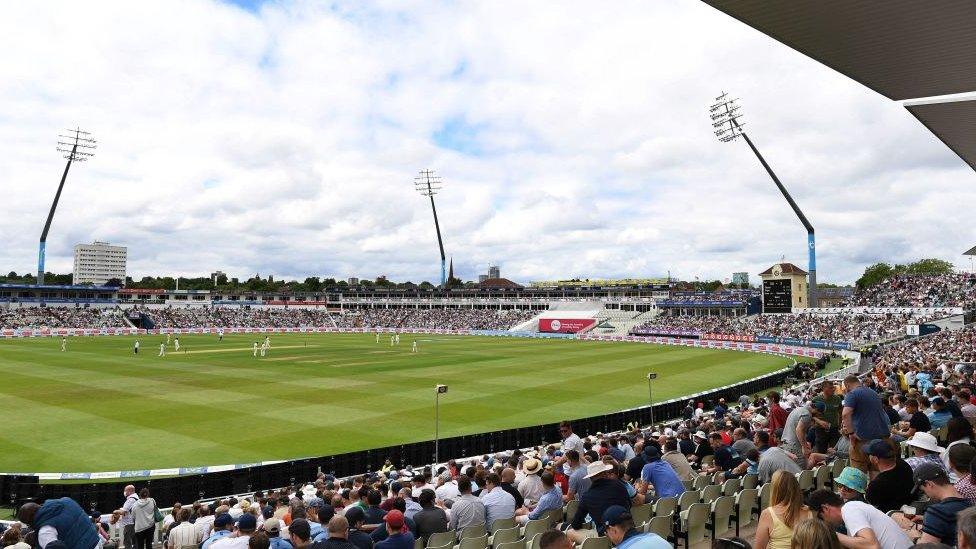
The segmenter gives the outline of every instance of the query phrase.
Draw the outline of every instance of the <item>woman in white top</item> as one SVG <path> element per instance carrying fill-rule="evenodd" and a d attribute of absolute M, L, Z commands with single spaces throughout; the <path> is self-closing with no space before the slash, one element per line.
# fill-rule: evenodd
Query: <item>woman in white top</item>
<path fill-rule="evenodd" d="M 949 449 L 956 444 L 970 444 L 974 437 L 973 428 L 967 419 L 960 417 L 955 418 L 951 418 L 946 425 L 947 433 L 946 439 L 948 443 L 940 455 L 946 469 L 949 473 L 950 482 L 953 484 L 958 483 L 959 477 L 952 469 L 949 461 Z"/>

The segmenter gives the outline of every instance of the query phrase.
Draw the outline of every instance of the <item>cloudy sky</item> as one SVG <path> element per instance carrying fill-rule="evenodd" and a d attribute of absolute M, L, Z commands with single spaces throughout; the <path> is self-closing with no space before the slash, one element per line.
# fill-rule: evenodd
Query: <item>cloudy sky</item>
<path fill-rule="evenodd" d="M 976 175 L 900 106 L 697 1 L 544 2 L 478 1 L 222 2 L 192 0 L 165 2 L 64 2 L 8 4 L 1 20 L 0 147 L 0 271 L 35 269 L 37 239 L 64 165 L 54 147 L 59 130 L 78 125 L 100 141 L 95 160 L 73 166 L 49 239 L 48 271 L 70 272 L 72 245 L 97 239 L 129 246 L 129 274 L 205 275 L 218 268 L 234 276 L 387 276 L 396 280 L 437 280 L 439 262 L 429 203 L 414 191 L 412 181 L 419 169 L 435 169 L 445 183 L 437 199 L 447 252 L 462 277 L 470 280 L 496 262 L 505 276 L 520 281 L 573 277 L 662 276 L 728 278 L 733 271 L 756 273 L 783 257 L 805 267 L 805 233 L 744 142 L 721 144 L 712 136 L 706 106 L 724 89 L 741 98 L 748 131 L 817 228 L 820 281 L 851 282 L 869 263 L 941 256 L 969 269 L 960 253 L 976 243 L 971 213 L 976 202 Z"/>

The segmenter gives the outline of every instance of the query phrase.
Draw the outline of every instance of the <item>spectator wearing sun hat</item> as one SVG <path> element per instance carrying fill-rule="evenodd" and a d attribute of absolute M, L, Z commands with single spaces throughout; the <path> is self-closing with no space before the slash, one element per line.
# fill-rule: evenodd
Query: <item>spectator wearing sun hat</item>
<path fill-rule="evenodd" d="M 591 486 L 580 498 L 580 502 L 575 515 L 571 520 L 571 530 L 567 533 L 574 542 L 581 543 L 585 538 L 605 535 L 605 524 L 603 520 L 603 514 L 608 507 L 615 505 L 620 505 L 627 509 L 631 508 L 631 499 L 625 484 L 611 475 L 615 465 L 601 461 L 588 464 L 587 469 L 587 476 L 591 481 Z M 588 514 L 593 520 L 595 529 L 585 530 L 580 530 Z"/>
<path fill-rule="evenodd" d="M 914 472 L 921 464 L 930 462 L 936 464 L 944 470 L 946 470 L 941 458 L 940 453 L 944 451 L 944 448 L 939 446 L 935 436 L 926 432 L 916 432 L 913 437 L 906 442 L 912 449 L 914 455 L 905 460 Z"/>
<path fill-rule="evenodd" d="M 685 491 L 681 480 L 672 466 L 667 462 L 662 460 L 660 451 L 656 447 L 650 446 L 644 449 L 644 453 L 646 464 L 642 470 L 640 487 L 637 492 L 645 496 L 645 500 L 649 501 L 647 492 L 649 487 L 654 487 L 655 499 L 667 497 L 677 497 Z"/>
<path fill-rule="evenodd" d="M 868 477 L 864 472 L 856 468 L 848 466 L 844 468 L 839 476 L 834 479 L 834 482 L 839 485 L 839 493 L 845 502 L 850 501 L 863 501 L 868 483 Z"/>
<path fill-rule="evenodd" d="M 545 491 L 539 475 L 542 470 L 543 466 L 541 461 L 535 458 L 529 458 L 524 461 L 522 465 L 525 476 L 518 486 L 518 490 L 523 497 L 526 505 L 532 506 L 536 504 L 541 496 Z"/>

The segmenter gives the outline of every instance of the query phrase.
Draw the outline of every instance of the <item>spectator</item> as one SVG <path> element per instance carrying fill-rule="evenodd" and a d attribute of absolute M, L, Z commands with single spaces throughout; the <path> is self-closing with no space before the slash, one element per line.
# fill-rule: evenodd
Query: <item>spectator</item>
<path fill-rule="evenodd" d="M 166 546 L 170 549 L 180 549 L 185 545 L 196 545 L 200 543 L 199 535 L 193 523 L 190 523 L 191 509 L 185 507 L 181 509 L 177 518 L 177 522 L 169 531 Z"/>
<path fill-rule="evenodd" d="M 542 483 L 539 474 L 542 469 L 542 462 L 534 457 L 523 461 L 523 470 L 525 474 L 525 478 L 519 483 L 518 490 L 522 495 L 526 505 L 536 505 L 543 492 Z M 566 462 L 568 458 L 564 455 L 561 459 L 556 461 L 557 464 Z"/>
<path fill-rule="evenodd" d="M 516 519 L 523 524 L 530 520 L 537 520 L 543 517 L 549 511 L 560 509 L 561 511 L 563 504 L 563 496 L 559 488 L 555 485 L 554 474 L 546 470 L 541 476 L 542 481 L 546 491 L 542 496 L 538 504 L 530 511 L 525 508 L 520 508 L 516 513 Z"/>
<path fill-rule="evenodd" d="M 976 487 L 971 476 L 973 463 L 976 458 L 976 448 L 967 444 L 956 444 L 949 449 L 948 454 L 950 465 L 950 482 L 954 475 L 958 480 L 954 485 L 961 496 L 969 500 L 971 504 L 976 504 Z"/>
<path fill-rule="evenodd" d="M 492 533 L 495 521 L 505 519 L 510 519 L 514 517 L 516 508 L 514 498 L 499 486 L 501 482 L 499 474 L 491 473 L 486 476 L 486 483 L 480 497 L 484 505 L 486 516 L 486 523 Z"/>
<path fill-rule="evenodd" d="M 852 501 L 863 501 L 868 481 L 867 475 L 862 471 L 853 467 L 845 467 L 840 474 L 834 481 L 839 487 L 839 493 L 845 502 Z"/>
<path fill-rule="evenodd" d="M 879 471 L 875 478 L 869 482 L 865 494 L 865 500 L 883 512 L 887 512 L 897 510 L 911 502 L 914 482 L 912 469 L 906 462 L 896 455 L 888 442 L 883 440 L 873 440 L 866 446 L 865 452 L 869 457 L 873 469 Z"/>
<path fill-rule="evenodd" d="M 957 445 L 971 445 L 973 441 L 973 428 L 971 423 L 967 420 L 963 418 L 951 418 L 947 424 L 946 438 L 947 444 L 944 450 L 940 455 L 947 470 L 950 470 L 950 480 L 955 484 L 959 479 L 951 470 L 949 466 L 949 459 L 948 454 L 951 448 Z"/>
<path fill-rule="evenodd" d="M 958 513 L 957 518 L 957 543 L 958 549 L 976 549 L 976 508 L 971 507 Z"/>
<path fill-rule="evenodd" d="M 926 507 L 923 516 L 907 516 L 902 513 L 897 513 L 892 516 L 909 536 L 917 539 L 917 543 L 944 543 L 951 546 L 956 540 L 956 514 L 971 506 L 970 502 L 961 496 L 949 480 L 947 473 L 940 463 L 923 463 L 914 470 L 914 476 L 916 489 L 920 488 L 931 501 Z"/>
<path fill-rule="evenodd" d="M 646 464 L 642 472 L 639 493 L 647 497 L 648 487 L 654 487 L 655 499 L 667 497 L 676 497 L 684 492 L 684 487 L 676 472 L 669 464 L 661 459 L 661 455 L 656 447 L 650 446 L 644 449 L 644 453 Z"/>
<path fill-rule="evenodd" d="M 846 394 L 842 411 L 842 426 L 841 435 L 849 436 L 851 443 L 851 450 L 850 455 L 851 465 L 860 469 L 865 472 L 869 471 L 870 463 L 863 449 L 864 445 L 875 439 L 890 440 L 889 422 L 877 393 L 872 390 L 862 386 L 857 376 L 849 375 L 844 380 Z"/>
<path fill-rule="evenodd" d="M 596 535 L 605 536 L 605 524 L 603 520 L 603 512 L 612 505 L 620 505 L 627 509 L 631 508 L 631 499 L 624 484 L 611 476 L 610 472 L 615 466 L 601 461 L 588 464 L 588 472 L 587 476 L 592 482 L 591 487 L 581 497 L 577 511 L 570 524 L 571 528 L 568 532 L 569 537 L 578 543 L 582 543 L 583 539 Z M 594 529 L 588 530 L 580 530 L 588 514 L 593 519 Z"/>
<path fill-rule="evenodd" d="M 257 526 L 256 517 L 249 513 L 244 513 L 237 520 L 233 534 L 222 538 L 213 542 L 210 546 L 211 549 L 240 549 L 247 548 L 249 544 L 248 541 L 251 535 L 255 533 Z M 301 520 L 307 523 L 304 519 L 298 519 Z"/>
<path fill-rule="evenodd" d="M 607 508 L 604 512 L 603 518 L 606 525 L 606 534 L 612 544 L 619 549 L 670 549 L 671 545 L 665 540 L 656 534 L 650 533 L 640 533 L 635 527 L 634 521 L 628 509 L 616 505 Z"/>
<path fill-rule="evenodd" d="M 376 549 L 414 549 L 414 537 L 407 526 L 403 514 L 398 510 L 394 509 L 384 516 L 385 527 L 389 537 L 375 545 Z M 498 491 L 509 497 L 502 489 Z"/>
<path fill-rule="evenodd" d="M 669 464 L 674 470 L 681 481 L 692 480 L 698 476 L 692 467 L 685 455 L 678 451 L 678 444 L 675 439 L 669 438 L 666 442 L 664 447 L 665 451 L 661 458 L 661 460 Z M 643 467 L 647 462 L 643 452 L 627 464 L 628 477 L 630 475 L 631 467 L 631 463 L 635 462 L 643 464 L 640 469 L 637 475 L 632 477 L 635 479 L 640 478 Z"/>
<path fill-rule="evenodd" d="M 279 520 L 271 517 L 264 522 L 263 528 L 269 540 L 269 549 L 292 549 L 292 544 L 287 540 L 281 537 L 280 536 L 281 524 Z"/>
<path fill-rule="evenodd" d="M 374 542 L 370 534 L 362 530 L 365 524 L 366 518 L 364 510 L 359 507 L 353 507 L 345 512 L 344 516 L 346 520 L 346 531 L 345 540 L 352 544 L 358 549 L 372 549 Z M 315 540 L 315 532 L 313 531 L 310 539 Z M 328 539 L 328 532 L 326 527 L 325 539 Z"/>
<path fill-rule="evenodd" d="M 426 542 L 432 534 L 448 531 L 449 520 L 445 512 L 442 508 L 434 506 L 435 496 L 434 491 L 427 489 L 422 491 L 418 501 L 423 509 L 414 515 L 414 519 L 417 529 L 417 536 Z"/>
<path fill-rule="evenodd" d="M 770 502 L 770 506 L 762 511 L 757 527 L 755 542 L 756 549 L 789 549 L 793 533 L 793 529 L 798 522 L 811 516 L 810 511 L 804 506 L 802 492 L 795 476 L 785 471 L 776 471 L 772 478 L 772 486 Z"/>
<path fill-rule="evenodd" d="M 4 531 L 2 537 L 0 537 L 0 544 L 6 549 L 31 549 L 31 545 L 25 542 L 22 534 L 20 525 L 16 523 Z"/>
<path fill-rule="evenodd" d="M 549 530 L 540 535 L 540 549 L 575 549 L 574 543 L 564 532 L 557 530 Z"/>
<path fill-rule="evenodd" d="M 158 509 L 157 505 L 154 499 L 150 497 L 149 489 L 143 488 L 139 493 L 139 499 L 132 507 L 132 511 L 134 523 L 134 537 L 136 549 L 151 549 L 152 542 L 155 532 L 156 520 L 155 516 Z"/>
<path fill-rule="evenodd" d="M 938 446 L 936 438 L 932 434 L 925 432 L 917 432 L 907 443 L 912 449 L 914 455 L 906 460 L 914 472 L 923 463 L 934 463 L 945 471 L 945 466 L 939 455 L 946 449 Z"/>
<path fill-rule="evenodd" d="M 769 447 L 763 450 L 763 445 L 759 444 L 758 441 L 764 438 L 768 443 L 768 433 L 757 433 L 757 436 L 757 445 L 760 449 L 760 456 L 757 469 L 759 480 L 762 483 L 771 482 L 775 472 L 782 470 L 794 475 L 800 472 L 801 468 L 797 464 L 795 459 L 789 455 L 781 447 Z"/>
<path fill-rule="evenodd" d="M 212 533 L 208 539 L 204 541 L 200 548 L 207 549 L 215 542 L 226 537 L 230 536 L 233 532 L 234 523 L 233 519 L 227 512 L 216 515 L 214 522 L 214 528 Z"/>
<path fill-rule="evenodd" d="M 820 488 L 811 494 L 809 500 L 810 509 L 830 526 L 836 528 L 843 526 L 846 530 L 847 534 L 837 534 L 843 547 L 876 547 L 880 549 L 909 549 L 913 543 L 893 519 L 867 503 L 856 501 L 845 502 L 837 494 Z"/>
<path fill-rule="evenodd" d="M 328 524 L 328 538 L 323 541 L 317 542 L 311 545 L 312 549 L 356 549 L 357 546 L 353 544 L 348 540 L 349 524 L 345 517 L 341 515 L 335 515 L 330 520 Z M 303 525 L 301 536 L 308 536 L 311 532 L 306 532 Z M 292 541 L 296 549 L 300 549 L 293 535 Z M 288 531 L 291 532 L 291 526 Z"/>
<path fill-rule="evenodd" d="M 562 499 L 567 502 L 576 498 L 589 487 L 589 482 L 586 478 L 586 467 L 580 461 L 580 454 L 575 450 L 571 449 L 564 452 L 566 464 L 569 488 L 567 493 Z"/>
<path fill-rule="evenodd" d="M 69 547 L 83 549 L 93 549 L 101 546 L 101 541 L 98 536 L 95 528 L 90 519 L 76 502 L 70 498 L 47 499 L 42 505 L 32 502 L 23 504 L 18 511 L 17 520 L 23 524 L 30 526 L 32 530 L 36 532 L 36 542 L 41 547 L 46 547 L 53 542 L 60 541 Z"/>
<path fill-rule="evenodd" d="M 458 479 L 458 486 L 460 495 L 451 508 L 450 523 L 449 530 L 459 530 L 471 526 L 486 526 L 486 510 L 483 502 L 471 494 L 471 480 L 465 475 L 461 475 Z"/>
<path fill-rule="evenodd" d="M 500 487 L 513 496 L 516 502 L 516 508 L 522 508 L 524 505 L 524 498 L 513 483 L 516 477 L 516 471 L 509 467 L 505 467 L 501 473 L 501 482 Z"/>
<path fill-rule="evenodd" d="M 794 529 L 794 534 L 790 545 L 790 549 L 841 549 L 841 544 L 835 531 L 828 528 L 824 522 L 817 519 L 813 518 L 803 520 L 798 523 Z"/>

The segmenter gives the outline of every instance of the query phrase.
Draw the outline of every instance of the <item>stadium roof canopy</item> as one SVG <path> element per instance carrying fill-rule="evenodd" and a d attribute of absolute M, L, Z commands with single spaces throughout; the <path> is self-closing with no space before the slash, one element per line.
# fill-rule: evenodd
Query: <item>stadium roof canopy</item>
<path fill-rule="evenodd" d="M 702 1 L 893 100 L 904 100 L 976 92 L 976 6 L 973 0 L 822 0 L 704 0 Z M 976 125 L 976 101 L 952 101 L 944 105 L 936 99 L 923 105 L 906 106 L 921 122 L 972 167 L 976 170 Z"/>

